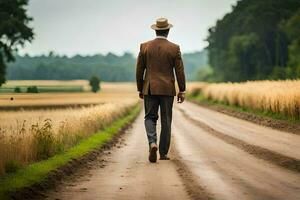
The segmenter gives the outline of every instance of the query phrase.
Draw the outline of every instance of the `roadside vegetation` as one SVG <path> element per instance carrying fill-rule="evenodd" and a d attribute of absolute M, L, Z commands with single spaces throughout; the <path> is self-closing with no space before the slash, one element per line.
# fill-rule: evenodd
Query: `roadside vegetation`
<path fill-rule="evenodd" d="M 213 84 L 205 83 L 193 84 L 189 93 L 188 98 L 203 102 L 228 106 L 239 109 L 241 110 L 269 116 L 278 119 L 285 119 L 293 121 L 300 121 L 300 80 L 287 80 L 285 81 L 251 81 L 239 83 L 211 83 Z"/>
<path fill-rule="evenodd" d="M 116 120 L 125 115 L 131 110 L 136 103 L 136 99 L 135 101 L 128 101 L 117 103 L 107 103 L 83 108 L 34 111 L 30 111 L 2 112 L 0 119 L 0 175 L 16 171 L 17 169 L 34 162 L 46 159 L 58 153 L 64 152 L 74 145 L 78 144 L 82 139 L 87 138 L 96 132 L 102 129 Z"/>
<path fill-rule="evenodd" d="M 35 94 L 23 93 L 9 93 L 0 95 L 0 177 L 5 174 L 10 174 L 35 162 L 47 159 L 55 155 L 66 151 L 84 139 L 89 137 L 98 131 L 124 116 L 136 105 L 137 101 L 135 90 L 135 84 L 127 83 L 122 84 L 114 83 L 103 83 L 101 93 L 95 93 L 88 92 L 82 93 L 39 93 Z M 53 87 L 61 85 L 62 81 L 9 81 L 6 85 L 50 85 Z M 79 85 L 89 88 L 88 81 L 65 81 L 64 84 L 68 86 Z"/>
<path fill-rule="evenodd" d="M 140 106 L 136 97 L 135 84 L 131 83 L 103 83 L 101 86 L 101 92 L 95 93 L 90 92 L 64 93 L 0 93 L 0 199 L 7 198 L 6 194 L 42 181 L 48 177 L 49 173 L 58 168 L 63 166 L 73 159 L 78 159 L 99 147 L 112 138 L 122 128 L 136 117 L 140 110 Z M 19 85 L 21 89 L 28 85 L 38 85 L 39 88 L 49 86 L 56 88 L 62 85 L 69 87 L 81 87 L 88 91 L 92 90 L 87 80 L 59 81 L 28 81 L 8 81 L 4 86 L 14 86 Z"/>
<path fill-rule="evenodd" d="M 72 147 L 46 160 L 45 160 L 31 164 L 26 167 L 19 169 L 14 173 L 10 173 L 0 178 L 0 199 L 4 199 L 8 198 L 8 194 L 16 191 L 22 188 L 30 186 L 41 182 L 46 179 L 49 173 L 65 165 L 69 162 L 75 159 L 79 159 L 83 156 L 96 149 L 101 147 L 106 142 L 110 140 L 124 127 L 129 123 L 133 121 L 140 111 L 141 108 L 139 104 L 135 104 L 130 107 L 123 109 L 123 114 L 119 113 L 120 117 L 113 121 L 105 125 L 99 121 L 102 127 L 102 130 L 95 132 L 89 137 L 83 139 L 79 141 Z M 108 118 L 112 119 L 111 117 Z"/>

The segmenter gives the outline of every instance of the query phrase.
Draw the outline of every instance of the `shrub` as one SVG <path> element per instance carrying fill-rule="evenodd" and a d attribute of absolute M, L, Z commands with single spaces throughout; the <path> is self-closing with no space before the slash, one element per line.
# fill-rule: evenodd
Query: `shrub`
<path fill-rule="evenodd" d="M 21 93 L 21 88 L 19 87 L 15 87 L 14 92 L 17 93 Z"/>
<path fill-rule="evenodd" d="M 38 93 L 38 89 L 37 86 L 29 86 L 27 89 L 27 93 Z"/>
<path fill-rule="evenodd" d="M 100 90 L 100 81 L 99 77 L 95 76 L 91 77 L 89 81 L 89 85 L 91 86 L 92 91 L 96 93 L 96 92 Z"/>

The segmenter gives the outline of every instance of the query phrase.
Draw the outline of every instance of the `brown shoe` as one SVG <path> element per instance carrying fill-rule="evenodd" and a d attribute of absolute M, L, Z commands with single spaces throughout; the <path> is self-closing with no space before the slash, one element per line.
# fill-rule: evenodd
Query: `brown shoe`
<path fill-rule="evenodd" d="M 155 163 L 157 160 L 157 149 L 158 149 L 156 144 L 155 143 L 151 143 L 150 146 L 149 156 L 149 160 L 151 163 Z"/>
<path fill-rule="evenodd" d="M 166 155 L 160 155 L 160 160 L 170 160 L 170 158 Z"/>

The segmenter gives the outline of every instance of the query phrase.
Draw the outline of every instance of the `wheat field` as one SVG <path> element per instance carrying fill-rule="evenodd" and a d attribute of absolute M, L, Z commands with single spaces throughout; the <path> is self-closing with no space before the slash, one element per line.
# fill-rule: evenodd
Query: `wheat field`
<path fill-rule="evenodd" d="M 51 105 L 68 105 L 77 104 L 84 105 L 95 104 L 99 104 L 107 102 L 115 102 L 119 101 L 119 96 L 125 99 L 136 98 L 136 85 L 133 83 L 101 83 L 101 91 L 98 93 L 85 92 L 75 93 L 39 93 L 35 94 L 21 93 L 12 93 L 0 94 L 0 108 L 11 107 L 34 106 L 45 106 L 51 107 Z M 68 85 L 69 86 L 76 85 L 80 85 L 84 87 L 89 87 L 87 81 L 82 80 L 78 81 L 19 81 L 8 81 L 7 86 L 18 85 L 18 86 L 25 85 L 41 85 L 54 86 L 60 84 Z"/>
<path fill-rule="evenodd" d="M 130 111 L 138 102 L 134 84 L 114 84 L 108 83 L 102 85 L 102 91 L 96 94 L 90 93 L 65 93 L 50 94 L 44 93 L 38 94 L 0 94 L 0 107 L 17 106 L 32 105 L 31 109 L 27 110 L 0 110 L 0 176 L 11 171 L 16 167 L 25 166 L 33 162 L 46 159 L 73 146 L 81 140 L 87 137 L 110 124 Z M 83 103 L 87 105 L 83 107 L 68 107 L 61 109 L 54 109 L 51 107 L 43 109 L 35 109 L 36 105 L 68 104 L 69 105 Z M 15 103 L 8 99 L 13 95 Z"/>
<path fill-rule="evenodd" d="M 235 105 L 249 108 L 257 110 L 264 111 L 281 114 L 288 117 L 295 119 L 300 119 L 300 80 L 286 80 L 284 81 L 251 81 L 240 83 L 215 83 L 211 84 L 203 83 L 193 84 L 191 90 L 193 93 L 197 93 L 197 89 L 206 99 L 216 100 L 217 101 L 226 103 L 230 105 Z"/>

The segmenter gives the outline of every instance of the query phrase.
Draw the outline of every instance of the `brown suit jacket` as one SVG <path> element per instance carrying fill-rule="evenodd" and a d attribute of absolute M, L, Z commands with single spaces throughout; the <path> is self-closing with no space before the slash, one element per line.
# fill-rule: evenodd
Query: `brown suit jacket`
<path fill-rule="evenodd" d="M 182 61 L 181 54 L 179 46 L 165 39 L 161 38 L 157 38 L 148 42 L 140 44 L 140 50 L 137 61 L 136 69 L 136 73 L 137 89 L 145 95 L 149 95 L 149 89 L 152 96 L 153 95 L 159 95 L 176 96 L 175 84 L 174 69 L 175 69 L 176 76 L 179 88 L 181 92 L 185 91 L 186 87 L 185 79 L 184 66 Z"/>

